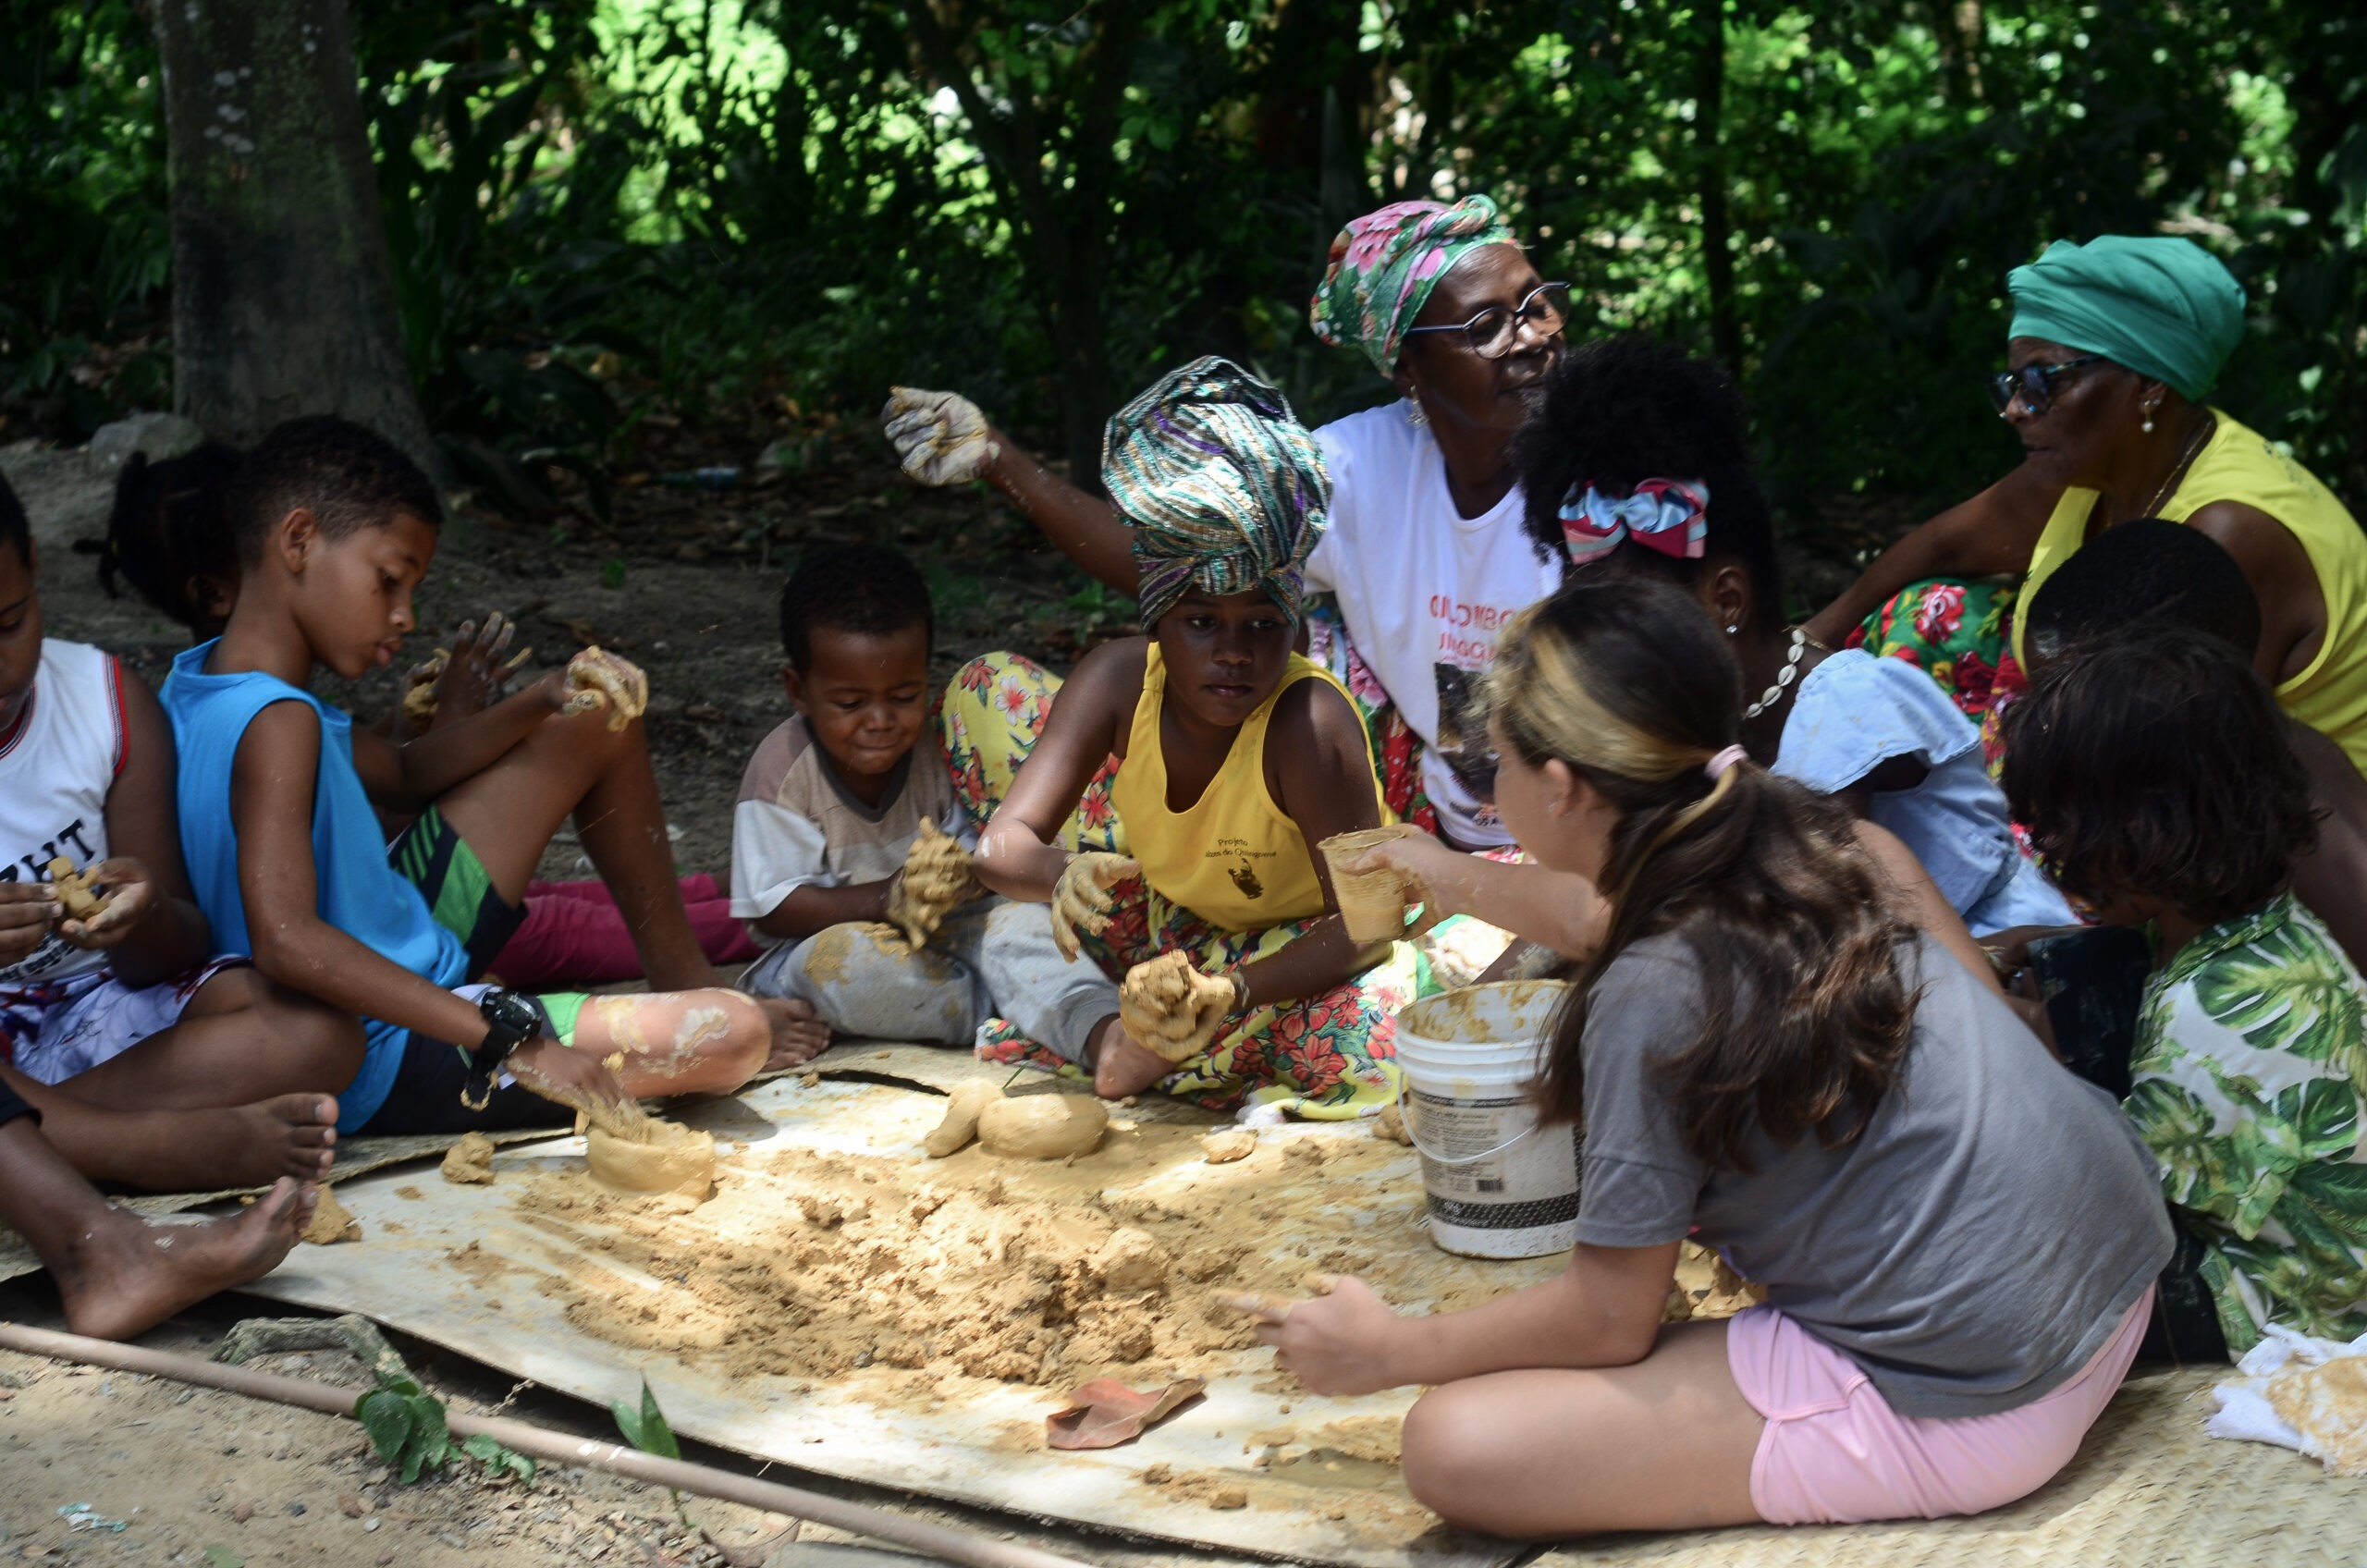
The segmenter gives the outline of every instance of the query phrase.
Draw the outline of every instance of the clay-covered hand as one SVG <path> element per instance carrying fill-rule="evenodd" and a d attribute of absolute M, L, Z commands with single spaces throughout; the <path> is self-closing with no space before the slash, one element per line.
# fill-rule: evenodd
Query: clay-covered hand
<path fill-rule="evenodd" d="M 1073 962 L 1081 949 L 1077 931 L 1098 935 L 1107 928 L 1114 905 L 1110 890 L 1120 883 L 1141 875 L 1138 863 L 1131 858 L 1104 851 L 1084 851 L 1070 857 L 1058 878 L 1049 910 L 1054 939 L 1065 958 Z"/>
<path fill-rule="evenodd" d="M 1202 1054 L 1236 1005 L 1238 992 L 1233 979 L 1203 974 L 1192 965 L 1186 953 L 1172 950 L 1130 968 L 1120 989 L 1120 1023 L 1131 1038 L 1174 1064 Z"/>
<path fill-rule="evenodd" d="M 437 724 L 454 722 L 475 715 L 501 699 L 519 668 L 532 655 L 531 647 L 506 658 L 518 628 L 497 610 L 488 614 L 481 629 L 474 621 L 463 621 L 450 648 L 436 647 L 429 659 L 415 667 L 407 675 L 401 710 L 406 724 L 414 734 L 425 732 Z"/>
<path fill-rule="evenodd" d="M 646 711 L 648 697 L 647 679 L 641 669 L 629 661 L 595 645 L 586 647 L 570 660 L 563 673 L 563 713 L 575 714 L 607 709 L 608 729 L 619 732 Z"/>
<path fill-rule="evenodd" d="M 1242 1296 L 1230 1303 L 1251 1317 L 1258 1339 L 1277 1350 L 1276 1366 L 1293 1374 L 1313 1393 L 1336 1396 L 1365 1394 L 1397 1386 L 1407 1380 L 1394 1369 L 1391 1351 L 1408 1324 L 1364 1282 L 1352 1277 L 1332 1277 L 1327 1293 L 1301 1301 Z"/>
<path fill-rule="evenodd" d="M 89 950 L 110 949 L 127 938 L 155 905 L 156 892 L 151 875 L 141 860 L 119 856 L 95 863 L 76 877 L 57 876 L 67 917 L 58 924 L 59 937 L 74 947 Z M 75 899 L 65 891 L 69 885 L 82 893 L 82 899 Z M 51 863 L 54 876 L 62 862 Z"/>
<path fill-rule="evenodd" d="M 1339 869 L 1355 875 L 1386 872 L 1395 877 L 1404 891 L 1407 904 L 1422 904 L 1431 925 L 1447 913 L 1457 913 L 1451 903 L 1461 879 L 1453 874 L 1463 869 L 1464 855 L 1429 834 L 1414 831 L 1381 839 L 1366 848 L 1355 859 L 1343 862 Z"/>
<path fill-rule="evenodd" d="M 595 1121 L 616 1108 L 632 1103 L 620 1081 L 602 1061 L 587 1053 L 574 1051 L 554 1036 L 545 1035 L 522 1044 L 509 1058 L 505 1067 L 521 1084 L 536 1095 L 585 1114 Z"/>
<path fill-rule="evenodd" d="M 978 478 L 999 452 L 987 423 L 978 407 L 959 394 L 896 386 L 882 412 L 883 424 L 904 472 L 920 484 L 940 487 Z"/>
<path fill-rule="evenodd" d="M 935 822 L 925 819 L 899 874 L 885 912 L 885 919 L 902 932 L 908 943 L 915 949 L 924 947 L 950 910 L 969 898 L 976 888 L 971 867 L 971 856 L 959 841 L 942 831 Z"/>

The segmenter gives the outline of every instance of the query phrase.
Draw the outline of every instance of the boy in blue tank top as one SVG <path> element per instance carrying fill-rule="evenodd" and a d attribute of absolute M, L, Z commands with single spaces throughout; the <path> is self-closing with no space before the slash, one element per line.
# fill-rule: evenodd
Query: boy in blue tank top
<path fill-rule="evenodd" d="M 263 974 L 364 1019 L 369 1041 L 359 1074 L 337 1090 L 345 1132 L 433 1133 L 558 1122 L 585 1099 L 732 1090 L 766 1065 L 804 1060 L 826 1037 L 790 1003 L 762 1004 L 722 986 L 685 920 L 641 726 L 647 685 L 637 668 L 595 648 L 482 713 L 399 746 L 368 732 L 305 690 L 317 667 L 350 679 L 392 663 L 414 621 L 412 596 L 435 554 L 441 507 L 433 484 L 396 447 L 357 424 L 324 415 L 281 424 L 243 461 L 224 501 L 241 565 L 240 593 L 222 637 L 179 655 L 162 694 L 180 748 L 178 791 L 190 880 L 221 943 L 251 951 Z M 519 924 L 527 884 L 551 835 L 572 814 L 584 849 L 624 912 L 656 995 L 526 997 L 472 983 Z M 377 811 L 415 818 L 389 847 Z"/>

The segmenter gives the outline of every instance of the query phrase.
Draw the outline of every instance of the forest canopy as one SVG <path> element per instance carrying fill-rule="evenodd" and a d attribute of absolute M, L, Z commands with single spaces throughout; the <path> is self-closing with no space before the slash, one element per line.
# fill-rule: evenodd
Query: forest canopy
<path fill-rule="evenodd" d="M 1796 533 L 1854 507 L 1908 518 L 1988 481 L 2012 459 L 1980 383 L 2003 359 L 2004 274 L 2054 239 L 2117 232 L 2188 234 L 2223 256 L 2251 293 L 2250 331 L 2219 398 L 2361 506 L 2367 502 L 2367 15 L 2351 0 L 1835 0 L 1666 5 L 1637 0 L 376 0 L 350 10 L 361 95 L 386 223 L 404 354 L 430 426 L 466 464 L 556 465 L 599 481 L 632 465 L 637 429 L 653 417 L 765 434 L 786 410 L 863 424 L 892 383 L 958 386 L 1051 453 L 1089 467 L 1106 412 L 1160 370 L 1205 351 L 1231 354 L 1283 386 L 1312 423 L 1388 397 L 1361 359 L 1314 341 L 1306 300 L 1340 222 L 1387 199 L 1488 192 L 1516 223 L 1544 276 L 1575 286 L 1574 334 L 1643 325 L 1722 359 L 1749 391 L 1771 487 Z M 129 409 L 171 406 L 170 251 L 162 83 L 146 4 L 6 0 L 11 46 L 0 63 L 0 202 L 12 216 L 12 263 L 0 280 L 0 440 L 77 437 Z"/>

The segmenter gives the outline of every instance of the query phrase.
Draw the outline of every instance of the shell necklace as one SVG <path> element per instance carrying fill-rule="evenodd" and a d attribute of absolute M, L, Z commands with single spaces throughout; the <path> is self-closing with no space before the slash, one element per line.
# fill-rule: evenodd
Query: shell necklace
<path fill-rule="evenodd" d="M 1805 654 L 1807 640 L 1804 631 L 1796 628 L 1791 632 L 1790 647 L 1784 663 L 1772 685 L 1769 686 L 1757 701 L 1745 708 L 1743 717 L 1747 720 L 1756 719 L 1782 700 L 1784 693 L 1797 678 L 1799 665 Z"/>

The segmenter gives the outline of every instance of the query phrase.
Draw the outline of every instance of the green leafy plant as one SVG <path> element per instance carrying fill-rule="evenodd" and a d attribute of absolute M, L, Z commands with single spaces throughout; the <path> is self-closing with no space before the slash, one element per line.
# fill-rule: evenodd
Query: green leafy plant
<path fill-rule="evenodd" d="M 507 1448 L 487 1434 L 479 1433 L 456 1445 L 450 1437 L 444 1404 L 409 1378 L 388 1376 L 358 1402 L 354 1413 L 364 1427 L 381 1461 L 397 1469 L 404 1485 L 415 1483 L 423 1473 L 440 1471 L 457 1452 L 476 1461 L 491 1475 L 512 1474 L 531 1486 L 536 1471 L 533 1460 Z"/>
<path fill-rule="evenodd" d="M 635 1450 L 662 1458 L 680 1461 L 681 1455 L 679 1444 L 644 1376 L 638 1407 L 625 1400 L 612 1401 L 610 1408 L 621 1434 Z M 677 1511 L 686 1528 L 691 1526 L 681 1491 L 668 1488 Z"/>

